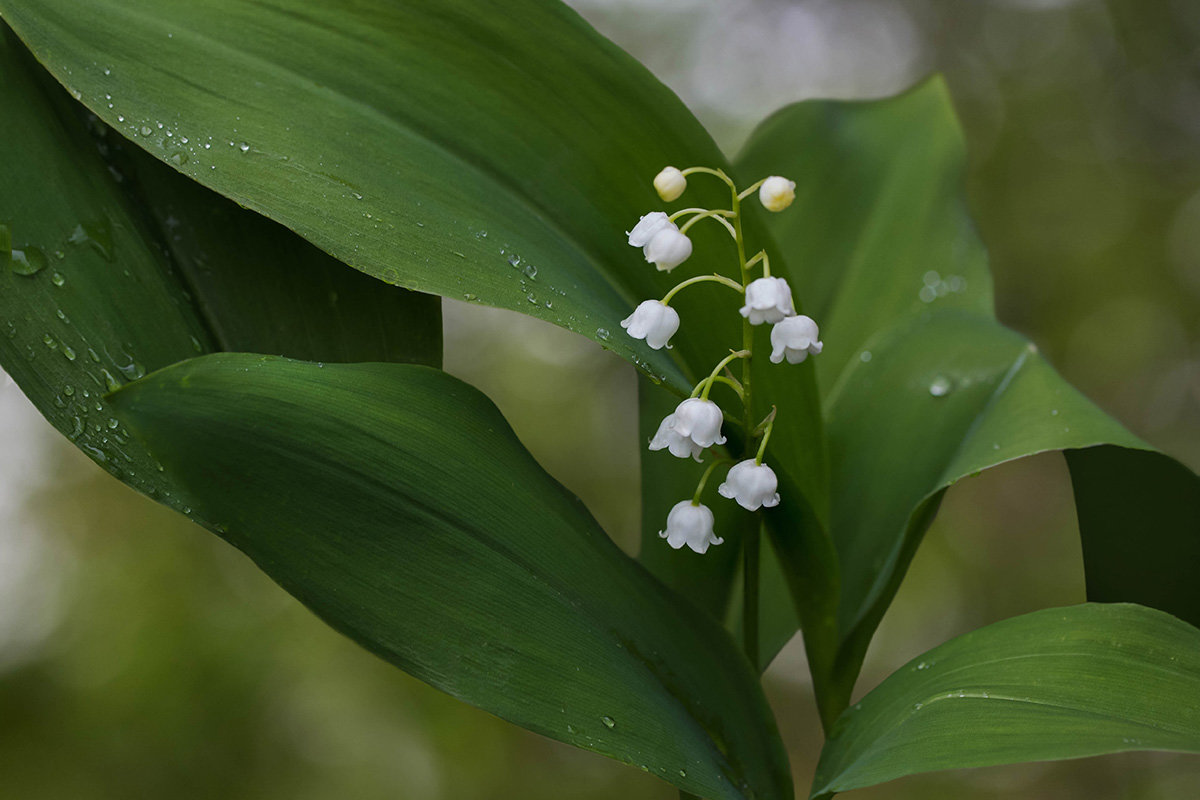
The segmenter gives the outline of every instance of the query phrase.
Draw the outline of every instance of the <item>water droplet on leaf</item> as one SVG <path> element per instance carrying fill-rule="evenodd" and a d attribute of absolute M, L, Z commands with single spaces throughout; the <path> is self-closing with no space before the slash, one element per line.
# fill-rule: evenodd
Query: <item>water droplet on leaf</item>
<path fill-rule="evenodd" d="M 22 249 L 11 249 L 11 268 L 14 273 L 26 276 L 33 275 L 45 268 L 48 262 L 44 252 L 40 248 L 29 246 Z"/>
<path fill-rule="evenodd" d="M 943 376 L 937 376 L 930 384 L 928 390 L 931 395 L 935 397 L 943 397 L 949 394 L 952 390 L 952 385 L 950 380 Z"/>

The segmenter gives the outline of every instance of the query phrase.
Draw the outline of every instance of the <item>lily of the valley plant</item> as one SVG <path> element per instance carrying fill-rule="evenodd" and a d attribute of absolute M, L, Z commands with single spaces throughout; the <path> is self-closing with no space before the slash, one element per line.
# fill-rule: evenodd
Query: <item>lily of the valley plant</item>
<path fill-rule="evenodd" d="M 1062 380 L 1030 342 L 995 321 L 985 254 L 960 194 L 965 150 L 945 85 L 934 78 L 898 97 L 869 103 L 799 102 L 765 119 L 736 159 L 729 159 L 677 97 L 557 0 L 191 0 L 0 0 L 0 363 L 53 426 L 111 475 L 231 543 L 331 626 L 412 675 L 520 726 L 651 772 L 688 795 L 722 800 L 792 800 L 794 782 L 774 714 L 817 714 L 826 736 L 810 795 L 816 799 L 924 771 L 1154 749 L 1200 752 L 1200 478 L 1125 430 Z M 857 684 L 864 656 L 947 489 L 960 479 L 1016 457 L 1062 450 L 1071 475 L 1090 602 L 1011 618 L 934 647 L 874 687 Z M 486 395 L 442 371 L 441 296 L 515 310 L 589 336 L 639 369 L 643 528 L 639 563 L 616 547 L 584 507 L 539 466 Z M 758 678 L 791 636 L 802 635 L 817 709 L 771 709 Z M 646 212 L 621 244 L 617 232 L 655 199 L 681 208 Z"/>

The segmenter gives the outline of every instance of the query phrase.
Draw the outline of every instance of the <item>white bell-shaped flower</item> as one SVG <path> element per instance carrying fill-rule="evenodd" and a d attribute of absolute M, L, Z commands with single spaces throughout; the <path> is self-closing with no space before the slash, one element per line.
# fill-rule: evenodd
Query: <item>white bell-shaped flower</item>
<path fill-rule="evenodd" d="M 660 198 L 665 202 L 671 202 L 679 198 L 685 190 L 687 185 L 687 179 L 680 170 L 672 166 L 668 166 L 661 170 L 654 179 L 653 184 Z"/>
<path fill-rule="evenodd" d="M 777 491 L 778 481 L 774 472 L 769 466 L 756 464 L 754 459 L 747 459 L 733 466 L 729 471 L 725 480 L 718 488 L 718 493 L 722 496 L 734 500 L 745 509 L 753 512 L 761 507 L 774 507 L 780 502 L 780 496 Z"/>
<path fill-rule="evenodd" d="M 631 337 L 637 339 L 644 339 L 651 348 L 656 350 L 668 345 L 669 340 L 679 328 L 680 319 L 677 311 L 659 300 L 646 300 L 639 304 L 632 314 L 620 323 Z"/>
<path fill-rule="evenodd" d="M 802 363 L 809 355 L 820 354 L 824 344 L 818 340 L 819 332 L 817 324 L 809 316 L 799 315 L 785 318 L 773 326 L 770 336 L 772 346 L 771 363 L 780 363 L 785 357 L 790 364 Z"/>
<path fill-rule="evenodd" d="M 724 444 L 726 440 L 721 434 L 723 415 L 718 405 L 706 399 L 690 398 L 680 402 L 673 415 L 675 417 L 674 430 L 681 435 L 689 438 L 702 448 Z"/>
<path fill-rule="evenodd" d="M 674 227 L 665 212 L 652 212 L 641 217 L 639 221 L 631 231 L 627 232 L 629 246 L 645 247 L 659 231 L 669 226 Z"/>
<path fill-rule="evenodd" d="M 674 412 L 663 420 L 649 446 L 652 451 L 667 449 L 672 455 L 682 458 L 691 457 L 699 461 L 699 455 L 705 448 L 726 443 L 726 439 L 721 435 L 722 413 L 718 405 L 712 401 L 696 398 L 690 398 L 681 402 Z"/>
<path fill-rule="evenodd" d="M 753 281 L 746 287 L 745 298 L 746 303 L 740 310 L 741 315 L 746 317 L 752 325 L 767 323 L 773 324 L 795 314 L 791 291 L 785 279 L 772 277 L 762 277 Z"/>
<path fill-rule="evenodd" d="M 691 240 L 685 235 L 672 223 L 668 223 L 667 227 L 661 228 L 644 248 L 644 255 L 647 262 L 654 263 L 659 271 L 669 271 L 680 265 L 691 255 L 693 247 Z"/>
<path fill-rule="evenodd" d="M 664 418 L 649 445 L 651 452 L 666 449 L 673 455 L 679 458 L 686 458 L 690 457 L 700 463 L 700 456 L 704 448 L 695 443 L 692 439 L 675 431 L 675 414 L 671 414 Z"/>
<path fill-rule="evenodd" d="M 791 205 L 795 197 L 795 182 L 780 176 L 771 176 L 764 180 L 759 189 L 759 200 L 767 210 L 774 212 L 782 211 Z"/>
<path fill-rule="evenodd" d="M 665 530 L 659 532 L 660 538 L 664 538 L 672 548 L 679 549 L 685 544 L 697 553 L 704 554 L 711 545 L 719 545 L 723 543 L 723 538 L 717 537 L 714 532 L 714 517 L 712 512 L 706 505 L 694 504 L 688 499 L 675 505 L 668 514 Z"/>

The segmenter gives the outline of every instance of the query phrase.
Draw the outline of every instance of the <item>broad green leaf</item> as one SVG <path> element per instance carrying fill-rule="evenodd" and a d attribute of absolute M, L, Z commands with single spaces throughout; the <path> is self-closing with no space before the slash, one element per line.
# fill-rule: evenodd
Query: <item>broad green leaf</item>
<path fill-rule="evenodd" d="M 900 97 L 875 103 L 804 103 L 788 107 L 762 123 L 739 160 L 739 169 L 752 173 L 770 164 L 798 178 L 797 215 L 771 217 L 773 232 L 796 271 L 798 291 L 820 325 L 826 350 L 816 359 L 823 395 L 831 465 L 830 531 L 837 554 L 836 598 L 814 596 L 811 584 L 795 577 L 813 569 L 791 540 L 811 536 L 807 526 L 778 513 L 770 517 L 790 577 L 801 622 L 836 607 L 836 654 L 807 641 L 827 722 L 847 701 L 870 638 L 894 594 L 945 489 L 957 480 L 1007 460 L 1048 450 L 1070 450 L 1091 599 L 1136 601 L 1161 608 L 1191 622 L 1200 622 L 1200 598 L 1189 570 L 1200 558 L 1200 479 L 1170 459 L 1154 452 L 1067 385 L 1026 340 L 995 322 L 986 259 L 961 197 L 965 147 L 943 83 L 934 79 Z M 1130 528 L 1137 530 L 1139 558 L 1124 558 Z M 780 636 L 770 645 L 782 647 L 790 626 L 770 625 Z M 1163 475 L 1149 504 L 1142 486 Z M 1103 457 L 1083 449 L 1110 444 Z"/>
<path fill-rule="evenodd" d="M 323 619 L 369 649 L 436 687 L 535 731 L 648 769 L 679 787 L 708 798 L 792 798 L 786 757 L 756 677 L 718 624 L 674 596 L 613 544 L 577 500 L 541 470 L 488 399 L 464 383 L 427 367 L 382 364 L 328 365 L 223 353 L 187 361 L 131 384 L 110 397 L 120 415 L 189 492 L 193 518 L 221 534 Z"/>
<path fill-rule="evenodd" d="M 176 507 L 184 505 L 176 487 L 114 417 L 102 394 L 157 368 L 210 351 L 232 347 L 320 358 L 440 361 L 440 317 L 437 300 L 384 286 L 337 263 L 282 228 L 197 187 L 150 159 L 106 161 L 100 151 L 115 155 L 101 125 L 86 126 L 73 101 L 48 79 L 6 31 L 0 41 L 0 186 L 0 224 L 16 258 L 0 274 L 0 362 L 47 419 L 101 466 L 134 487 Z M 330 291 L 340 294 L 337 305 L 330 302 Z"/>
<path fill-rule="evenodd" d="M 687 383 L 668 358 L 620 336 L 616 325 L 634 303 L 663 284 L 623 237 L 639 215 L 659 206 L 649 181 L 662 165 L 685 159 L 720 167 L 723 159 L 703 129 L 666 89 L 558 2 L 512 2 L 500 10 L 483 2 L 327 2 L 323 0 L 172 0 L 89 0 L 84 8 L 76 0 L 2 1 L 0 12 L 50 72 L 104 120 L 147 151 L 205 185 L 284 224 L 343 261 L 390 283 L 538 315 L 601 341 L 661 377 Z M 700 181 L 698 199 L 728 203 L 722 185 Z"/>
<path fill-rule="evenodd" d="M 839 718 L 821 756 L 811 793 L 814 799 L 926 771 L 1092 756 L 1132 750 L 1167 750 L 1200 753 L 1200 631 L 1167 614 L 1140 605 L 1085 605 L 1045 610 L 999 622 L 947 642 L 902 667 Z"/>
<path fill-rule="evenodd" d="M 683 276 L 738 270 L 732 245 L 716 223 L 694 227 L 695 255 L 671 275 L 655 272 L 623 236 L 641 214 L 662 208 L 650 180 L 664 165 L 729 167 L 707 133 L 673 93 L 556 0 L 513 0 L 500 9 L 482 0 L 424 0 L 417 2 L 298 0 L 86 0 L 0 0 L 0 12 L 53 74 L 97 114 L 138 146 L 205 185 L 277 221 L 354 267 L 390 283 L 536 315 L 601 342 L 680 395 L 741 340 L 737 295 L 710 285 L 688 290 L 674 302 L 684 320 L 673 351 L 654 351 L 624 335 L 618 324 L 640 300 L 660 296 Z M 760 358 L 755 366 L 755 416 L 780 405 L 773 453 L 785 492 L 802 494 L 820 518 L 826 514 L 826 462 L 812 365 L 779 370 Z M 729 192 L 713 178 L 697 175 L 673 206 L 728 207 Z M 749 201 L 746 205 L 749 249 L 769 248 L 775 273 L 787 276 L 787 267 Z M 664 488 L 677 484 L 680 465 L 664 465 Z M 742 175 L 743 185 L 780 170 L 773 167 Z M 767 330 L 760 330 L 757 348 L 766 349 Z M 662 522 L 646 524 L 649 538 Z"/>

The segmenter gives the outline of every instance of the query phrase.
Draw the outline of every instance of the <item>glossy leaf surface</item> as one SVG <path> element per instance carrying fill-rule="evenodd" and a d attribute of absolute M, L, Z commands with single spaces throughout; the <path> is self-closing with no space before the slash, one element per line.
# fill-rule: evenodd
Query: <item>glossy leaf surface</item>
<path fill-rule="evenodd" d="M 535 315 L 595 339 L 682 395 L 741 339 L 737 295 L 711 286 L 687 291 L 674 302 L 685 323 L 672 351 L 654 351 L 625 335 L 618 324 L 640 300 L 661 296 L 683 276 L 738 271 L 733 246 L 715 222 L 691 229 L 696 251 L 686 264 L 670 274 L 656 272 L 624 238 L 640 214 L 662 208 L 650 180 L 665 165 L 727 167 L 712 140 L 682 103 L 646 71 L 555 0 L 518 0 L 498 9 L 480 0 L 426 0 L 416 3 L 216 0 L 88 0 L 86 14 L 75 0 L 1 0 L 0 11 L 42 62 L 91 109 L 141 148 L 207 186 L 287 226 L 346 263 L 386 282 Z M 781 411 L 773 442 L 784 487 L 824 516 L 827 491 L 825 452 L 812 365 L 780 370 L 762 359 L 755 365 L 756 419 L 777 403 Z M 729 207 L 729 192 L 711 176 L 693 176 L 685 196 L 670 206 Z M 788 271 L 750 200 L 746 206 L 749 253 L 767 247 L 777 275 Z M 663 488 L 684 480 L 679 465 L 663 464 Z M 742 186 L 763 176 L 747 172 Z M 662 524 L 650 521 L 648 539 Z"/>
<path fill-rule="evenodd" d="M 809 657 L 828 658 L 831 707 L 836 710 L 848 697 L 871 636 L 894 594 L 945 489 L 956 480 L 1002 462 L 1046 450 L 1077 450 L 1113 443 L 1101 468 L 1085 484 L 1075 479 L 1091 599 L 1126 600 L 1155 605 L 1190 621 L 1200 621 L 1200 600 L 1188 571 L 1200 560 L 1200 479 L 1127 432 L 1063 381 L 1028 342 L 995 322 L 985 256 L 961 197 L 965 147 L 944 86 L 934 79 L 900 97 L 874 103 L 805 102 L 782 110 L 762 124 L 739 159 L 739 169 L 752 172 L 771 164 L 799 177 L 795 215 L 771 217 L 772 230 L 795 269 L 801 295 L 820 325 L 826 350 L 816 359 L 823 393 L 831 466 L 831 530 L 840 580 L 836 600 L 812 596 L 811 581 L 792 579 L 800 616 L 816 617 L 836 606 L 837 655 L 821 654 L 822 644 L 809 640 Z M 812 566 L 791 541 L 804 526 L 777 514 L 773 517 L 786 572 L 795 577 Z M 1120 557 L 1119 534 L 1105 520 L 1136 518 L 1141 556 L 1136 562 Z M 1155 492 L 1156 503 L 1144 503 L 1135 478 L 1149 464 L 1172 479 Z M 776 625 L 772 650 L 783 644 L 789 627 Z"/>
<path fill-rule="evenodd" d="M 157 368 L 207 352 L 235 348 L 318 358 L 440 361 L 440 316 L 437 299 L 382 286 L 334 261 L 284 229 L 192 184 L 157 162 L 143 157 L 116 159 L 102 124 L 87 124 L 72 100 L 48 79 L 9 33 L 0 37 L 0 140 L 5 157 L 0 159 L 0 220 L 16 257 L 0 274 L 0 362 L 47 419 L 101 466 L 142 491 L 178 507 L 178 489 L 118 423 L 102 395 Z"/>
<path fill-rule="evenodd" d="M 412 674 L 466 701 L 537 732 L 649 769 L 688 791 L 710 798 L 791 798 L 786 758 L 755 676 L 725 632 L 711 619 L 677 599 L 613 544 L 578 501 L 547 475 L 521 445 L 499 412 L 481 393 L 442 372 L 423 367 L 379 364 L 326 365 L 247 355 L 226 354 L 194 359 L 133 383 L 110 397 L 118 412 L 191 496 L 193 516 L 249 555 L 259 566 L 335 628 Z"/>
<path fill-rule="evenodd" d="M 1200 751 L 1200 631 L 1167 614 L 1140 606 L 1087 604 L 1036 612 L 997 623 L 949 641 L 905 665 L 840 717 L 824 750 L 815 777 L 812 796 L 821 797 L 927 771 L 1090 756 L 1132 750 Z"/>

